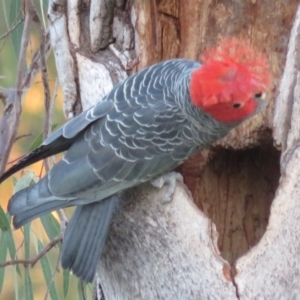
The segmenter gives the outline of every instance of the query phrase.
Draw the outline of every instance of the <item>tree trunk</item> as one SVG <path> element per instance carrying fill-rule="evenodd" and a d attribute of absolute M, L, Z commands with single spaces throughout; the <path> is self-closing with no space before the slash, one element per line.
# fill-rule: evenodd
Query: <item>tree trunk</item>
<path fill-rule="evenodd" d="M 300 252 L 300 230 L 296 220 L 300 218 L 300 187 L 297 180 L 300 172 L 298 141 L 300 92 L 298 87 L 300 12 L 296 13 L 299 1 L 293 0 L 232 1 L 192 0 L 95 0 L 87 1 L 51 0 L 49 6 L 51 41 L 54 50 L 59 79 L 65 96 L 65 114 L 70 117 L 96 103 L 118 82 L 129 74 L 161 60 L 178 57 L 199 59 L 204 49 L 217 43 L 220 37 L 229 35 L 248 40 L 259 50 L 267 54 L 273 74 L 273 88 L 268 96 L 267 109 L 258 116 L 251 119 L 209 149 L 196 154 L 179 169 L 192 196 L 187 191 L 184 185 L 178 184 L 174 198 L 169 204 L 162 204 L 161 199 L 164 189 L 158 190 L 146 184 L 128 192 L 121 210 L 115 215 L 100 264 L 95 289 L 95 299 L 250 299 L 294 299 L 300 297 L 298 256 Z"/>

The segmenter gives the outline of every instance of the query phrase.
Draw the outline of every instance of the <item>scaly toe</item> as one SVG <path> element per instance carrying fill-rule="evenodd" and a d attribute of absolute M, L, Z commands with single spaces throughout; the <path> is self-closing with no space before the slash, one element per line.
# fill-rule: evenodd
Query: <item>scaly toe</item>
<path fill-rule="evenodd" d="M 151 182 L 154 187 L 161 188 L 166 184 L 167 186 L 166 190 L 162 198 L 161 199 L 162 203 L 167 203 L 171 201 L 173 197 L 175 191 L 176 185 L 176 181 L 183 182 L 183 178 L 181 174 L 176 172 L 170 172 L 165 174 L 164 174 L 161 176 L 151 181 Z"/>

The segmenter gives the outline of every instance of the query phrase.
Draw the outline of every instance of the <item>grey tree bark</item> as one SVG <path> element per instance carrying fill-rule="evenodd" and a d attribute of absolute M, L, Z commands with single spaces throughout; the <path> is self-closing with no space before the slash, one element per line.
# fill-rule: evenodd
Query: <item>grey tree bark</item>
<path fill-rule="evenodd" d="M 65 98 L 64 110 L 67 117 L 71 117 L 97 102 L 118 82 L 129 74 L 157 61 L 178 56 L 197 59 L 204 48 L 216 42 L 219 36 L 230 35 L 250 39 L 257 48 L 267 53 L 274 76 L 273 89 L 270 94 L 267 110 L 240 127 L 227 137 L 209 149 L 197 154 L 180 169 L 191 194 L 184 185 L 178 184 L 173 201 L 166 205 L 160 201 L 165 189 L 159 190 L 147 184 L 129 191 L 124 199 L 122 208 L 114 218 L 96 278 L 94 299 L 188 299 L 300 299 L 299 280 L 300 227 L 298 223 L 300 216 L 300 189 L 298 178 L 300 173 L 299 126 L 299 107 L 300 100 L 298 87 L 300 11 L 296 13 L 299 1 L 260 1 L 164 0 L 101 1 L 69 0 L 50 0 L 49 8 L 51 43 L 54 51 L 59 79 Z"/>

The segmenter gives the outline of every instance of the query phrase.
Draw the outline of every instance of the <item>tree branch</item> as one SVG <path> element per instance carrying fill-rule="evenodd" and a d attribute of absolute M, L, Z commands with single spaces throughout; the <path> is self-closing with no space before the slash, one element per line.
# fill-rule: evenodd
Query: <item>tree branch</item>
<path fill-rule="evenodd" d="M 10 28 L 9 29 L 6 33 L 1 36 L 0 35 L 0 40 L 4 39 L 5 38 L 10 35 L 11 32 L 20 25 L 23 21 L 23 19 L 20 19 L 19 21 Z"/>
<path fill-rule="evenodd" d="M 285 67 L 279 87 L 279 92 L 275 102 L 275 106 L 273 122 L 273 134 L 276 145 L 281 147 L 283 152 L 293 144 L 295 131 L 290 130 L 293 125 L 292 123 L 299 120 L 299 115 L 295 115 L 294 110 L 295 101 L 294 100 L 294 96 L 295 88 L 298 82 L 297 74 L 300 68 L 300 8 L 299 6 L 296 16 L 294 24 L 292 29 L 288 47 L 288 50 Z"/>
<path fill-rule="evenodd" d="M 58 258 L 54 271 L 52 273 L 51 280 L 49 284 L 48 282 L 47 290 L 45 295 L 44 300 L 47 300 L 48 299 L 49 291 L 50 293 L 50 288 L 54 281 L 54 277 L 57 272 L 59 272 L 59 267 L 60 259 Z"/>
<path fill-rule="evenodd" d="M 64 111 L 67 118 L 73 117 L 74 109 L 80 97 L 78 81 L 77 78 L 76 63 L 72 55 L 69 42 L 69 37 L 67 25 L 67 7 L 66 0 L 51 0 L 49 3 L 49 9 L 48 16 L 50 23 L 50 33 L 52 47 L 54 51 L 56 66 L 59 80 L 64 96 Z"/>
<path fill-rule="evenodd" d="M 32 15 L 33 13 L 33 19 L 39 31 L 40 41 L 40 49 L 39 47 L 40 55 L 40 68 L 42 79 L 44 90 L 45 113 L 45 118 L 43 138 L 44 140 L 48 137 L 51 132 L 51 121 L 52 109 L 49 82 L 47 69 L 46 62 L 46 36 L 44 28 L 42 24 L 39 16 L 36 10 L 36 8 L 32 0 L 28 0 L 31 4 L 33 10 Z M 50 168 L 48 161 L 48 159 L 44 159 L 44 163 L 46 172 L 49 172 Z"/>
<path fill-rule="evenodd" d="M 32 133 L 26 133 L 28 134 L 23 134 L 19 136 L 16 137 L 15 141 L 16 141 L 23 138 L 27 137 L 32 136 Z"/>
<path fill-rule="evenodd" d="M 29 265 L 32 267 L 49 251 L 57 244 L 62 241 L 62 235 L 60 235 L 54 239 L 47 244 L 41 252 L 37 254 L 34 258 L 27 260 L 14 260 L 8 261 L 4 263 L 0 263 L 0 268 L 7 267 L 7 266 L 23 264 L 24 266 L 28 266 Z"/>
<path fill-rule="evenodd" d="M 24 67 L 26 63 L 26 52 L 29 40 L 30 25 L 31 19 L 31 9 L 30 2 L 24 2 L 25 19 L 24 24 L 24 28 L 21 43 L 20 53 L 18 65 L 18 70 L 16 82 L 16 88 L 10 90 L 6 105 L 4 109 L 3 115 L 0 124 L 0 174 L 4 173 L 11 149 L 13 144 L 16 136 L 19 125 L 21 112 L 21 103 L 23 92 L 22 86 L 24 71 Z"/>
<path fill-rule="evenodd" d="M 91 45 L 90 47 L 93 52 L 97 52 L 104 49 L 111 43 L 113 39 L 112 32 L 112 28 L 114 12 L 115 2 L 108 0 L 91 0 L 90 15 L 89 19 L 90 31 L 90 35 Z"/>
<path fill-rule="evenodd" d="M 11 150 L 13 144 L 16 139 L 16 136 L 19 125 L 21 113 L 21 104 L 24 93 L 30 86 L 40 69 L 41 51 L 37 51 L 33 57 L 31 65 L 27 72 L 25 72 L 24 68 L 26 61 L 26 53 L 29 40 L 29 34 L 31 19 L 33 18 L 34 12 L 31 1 L 26 1 L 24 5 L 25 9 L 25 15 L 24 28 L 21 43 L 20 53 L 18 65 L 18 73 L 16 81 L 16 88 L 8 89 L 1 93 L 2 96 L 6 96 L 5 106 L 2 117 L 0 121 L 0 175 L 4 172 Z M 50 50 L 49 32 L 48 31 L 45 36 L 44 45 L 44 58 L 49 54 Z"/>

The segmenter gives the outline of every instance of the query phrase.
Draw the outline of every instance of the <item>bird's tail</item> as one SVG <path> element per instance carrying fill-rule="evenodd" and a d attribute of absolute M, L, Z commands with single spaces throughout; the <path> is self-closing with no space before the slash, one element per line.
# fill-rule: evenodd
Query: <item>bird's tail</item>
<path fill-rule="evenodd" d="M 111 219 L 119 201 L 119 196 L 115 195 L 96 202 L 88 203 L 92 199 L 73 199 L 59 198 L 53 195 L 49 189 L 47 175 L 38 182 L 38 183 L 16 193 L 11 199 L 8 206 L 8 211 L 13 217 L 13 223 L 15 228 L 19 228 L 28 222 L 40 216 L 55 210 L 73 205 L 78 205 L 67 227 L 64 235 L 61 253 L 61 263 L 63 268 L 69 269 L 82 280 L 86 282 L 91 282 L 94 277 L 101 252 L 105 242 Z M 80 205 L 86 203 L 86 205 Z"/>
<path fill-rule="evenodd" d="M 95 274 L 98 263 L 108 232 L 111 220 L 119 201 L 119 196 L 115 195 L 100 201 L 85 205 L 77 206 L 75 211 L 65 231 L 61 251 L 61 264 L 64 269 L 69 269 L 78 277 L 83 281 L 88 282 L 92 282 Z"/>
<path fill-rule="evenodd" d="M 8 207 L 8 211 L 13 217 L 13 224 L 15 228 L 19 228 L 30 221 L 45 214 L 58 209 L 73 205 L 73 199 L 60 198 L 53 195 L 48 186 L 48 177 L 46 176 L 36 184 L 30 186 L 20 191 L 13 195 L 9 202 Z"/>

